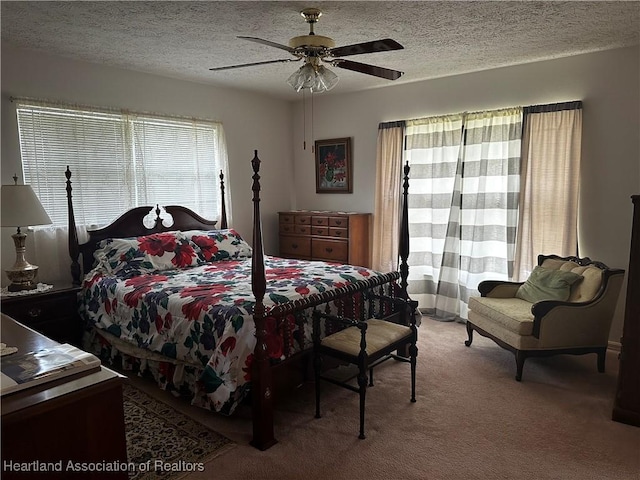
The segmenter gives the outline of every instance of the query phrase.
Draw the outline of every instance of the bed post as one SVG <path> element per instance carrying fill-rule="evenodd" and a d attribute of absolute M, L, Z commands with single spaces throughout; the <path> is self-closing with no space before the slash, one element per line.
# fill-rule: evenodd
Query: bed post
<path fill-rule="evenodd" d="M 66 180 L 67 203 L 68 211 L 68 247 L 71 260 L 71 265 L 72 285 L 76 286 L 80 286 L 80 279 L 81 269 L 78 261 L 79 257 L 79 245 L 73 208 L 71 183 L 70 179 L 72 175 L 68 165 L 65 172 Z"/>
<path fill-rule="evenodd" d="M 256 149 L 251 163 L 254 172 L 252 185 L 254 210 L 253 225 L 252 281 L 252 291 L 255 297 L 254 318 L 256 333 L 256 346 L 254 352 L 251 381 L 253 438 L 250 444 L 261 450 L 266 450 L 278 441 L 274 438 L 273 417 L 273 386 L 266 342 L 265 310 L 263 300 L 266 289 L 266 281 L 261 226 L 260 201 L 260 178 L 259 174 L 260 162 Z"/>
<path fill-rule="evenodd" d="M 403 202 L 402 207 L 401 224 L 399 242 L 399 255 L 401 259 L 399 268 L 401 277 L 400 285 L 402 294 L 404 299 L 408 299 L 408 277 L 409 269 L 407 261 L 409 253 L 409 239 L 408 216 L 408 199 L 409 175 L 410 167 L 408 161 L 407 161 L 404 167 L 402 202 Z"/>
<path fill-rule="evenodd" d="M 228 227 L 225 200 L 225 194 L 224 175 L 222 169 L 219 176 L 220 180 L 221 198 L 221 224 L 220 229 L 227 229 Z"/>

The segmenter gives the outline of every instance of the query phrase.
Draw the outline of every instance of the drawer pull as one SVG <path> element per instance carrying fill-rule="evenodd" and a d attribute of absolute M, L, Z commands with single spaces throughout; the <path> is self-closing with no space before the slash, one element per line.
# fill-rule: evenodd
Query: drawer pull
<path fill-rule="evenodd" d="M 42 313 L 42 309 L 37 307 L 35 307 L 30 309 L 29 309 L 27 313 L 28 313 L 29 317 L 34 318 L 35 318 L 39 317 Z"/>
<path fill-rule="evenodd" d="M 291 246 L 293 249 L 297 249 L 298 248 L 298 244 L 293 243 Z"/>
<path fill-rule="evenodd" d="M 332 253 L 333 252 L 333 248 L 328 247 L 326 249 L 325 247 L 325 251 L 328 253 Z"/>
<path fill-rule="evenodd" d="M 341 220 L 337 220 L 335 221 L 336 225 L 341 225 L 342 223 L 342 221 Z"/>

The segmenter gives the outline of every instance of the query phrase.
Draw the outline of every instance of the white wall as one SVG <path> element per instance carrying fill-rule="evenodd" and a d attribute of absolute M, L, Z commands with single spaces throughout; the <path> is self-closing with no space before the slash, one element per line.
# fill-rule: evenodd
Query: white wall
<path fill-rule="evenodd" d="M 15 113 L 8 96 L 27 96 L 109 107 L 124 107 L 134 110 L 212 118 L 223 122 L 227 138 L 230 163 L 229 187 L 234 211 L 234 226 L 248 238 L 251 230 L 251 170 L 249 162 L 256 148 L 262 161 L 262 206 L 266 252 L 275 253 L 277 249 L 277 211 L 292 208 L 343 210 L 373 212 L 374 200 L 376 135 L 378 123 L 441 114 L 582 99 L 584 106 L 583 155 L 580 229 L 580 253 L 615 267 L 628 268 L 631 210 L 630 195 L 640 193 L 639 47 L 627 48 L 408 84 L 397 85 L 346 95 L 315 95 L 312 122 L 309 107 L 304 128 L 302 101 L 292 107 L 289 103 L 254 94 L 95 65 L 2 46 L 1 154 L 1 183 L 10 183 L 14 171 L 20 172 Z M 311 147 L 314 139 L 338 138 L 352 136 L 354 168 L 354 194 L 316 194 L 314 162 Z M 8 231 L 2 228 L 2 265 L 11 264 L 15 257 Z M 623 303 L 622 296 L 610 338 L 616 342 L 621 335 Z"/>
<path fill-rule="evenodd" d="M 290 208 L 292 195 L 290 166 L 292 161 L 291 103 L 237 90 L 219 88 L 131 71 L 106 67 L 13 48 L 2 45 L 1 121 L 2 154 L 0 171 L 3 184 L 13 183 L 11 178 L 16 171 L 21 176 L 20 153 L 14 104 L 9 101 L 10 96 L 40 98 L 81 104 L 206 118 L 221 121 L 225 130 L 230 165 L 227 186 L 233 209 L 233 226 L 251 243 L 252 221 L 251 161 L 256 148 L 261 159 L 262 201 L 265 251 L 272 254 L 277 252 L 277 211 Z M 2 229 L 2 265 L 11 266 L 15 258 L 15 252 L 9 229 Z M 60 172 L 62 190 L 64 187 L 64 172 Z M 6 276 L 2 272 L 2 282 L 6 285 Z"/>
<path fill-rule="evenodd" d="M 302 102 L 296 104 L 294 128 L 294 165 L 296 207 L 303 209 L 345 209 L 373 213 L 374 203 L 376 140 L 378 123 L 433 115 L 576 100 L 583 100 L 583 148 L 580 210 L 580 255 L 599 260 L 612 267 L 628 269 L 631 222 L 631 194 L 640 194 L 640 102 L 639 47 L 632 47 L 541 62 L 370 90 L 355 94 L 328 96 L 316 95 L 314 99 L 313 138 L 318 139 L 353 137 L 354 191 L 352 195 L 315 193 L 315 174 L 309 127 L 310 115 L 307 107 L 307 151 L 302 149 L 304 137 Z M 610 338 L 618 342 L 622 331 L 623 294 L 620 299 Z"/>

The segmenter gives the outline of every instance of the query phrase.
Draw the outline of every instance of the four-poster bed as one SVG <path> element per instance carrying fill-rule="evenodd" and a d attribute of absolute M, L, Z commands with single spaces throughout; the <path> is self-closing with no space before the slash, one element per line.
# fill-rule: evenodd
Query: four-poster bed
<path fill-rule="evenodd" d="M 216 229 L 216 222 L 204 219 L 183 206 L 138 207 L 126 212 L 108 226 L 89 232 L 89 241 L 79 244 L 72 201 L 71 171 L 66 171 L 69 220 L 69 246 L 73 283 L 83 286 L 79 310 L 88 327 L 85 346 L 99 353 L 116 352 L 142 370 L 148 368 L 159 383 L 193 395 L 192 403 L 229 415 L 250 391 L 252 403 L 253 446 L 264 451 L 275 443 L 273 420 L 275 380 L 287 374 L 284 367 L 311 350 L 311 316 L 314 309 L 364 319 L 370 312 L 386 308 L 375 299 L 377 294 L 407 297 L 408 226 L 406 220 L 409 166 L 405 166 L 403 218 L 400 241 L 400 272 L 382 273 L 356 266 L 269 257 L 263 251 L 260 205 L 260 161 L 255 150 L 252 183 L 254 217 L 251 248 L 233 229 L 228 229 L 224 199 L 224 179 L 221 173 L 222 215 L 220 229 Z"/>

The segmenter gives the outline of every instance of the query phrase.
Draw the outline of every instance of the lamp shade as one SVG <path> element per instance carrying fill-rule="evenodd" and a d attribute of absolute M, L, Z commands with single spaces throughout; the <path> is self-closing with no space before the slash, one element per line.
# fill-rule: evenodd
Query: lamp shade
<path fill-rule="evenodd" d="M 1 185 L 1 202 L 0 225 L 3 227 L 21 227 L 51 224 L 51 220 L 30 185 Z"/>

